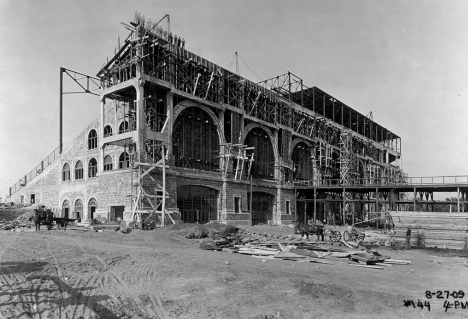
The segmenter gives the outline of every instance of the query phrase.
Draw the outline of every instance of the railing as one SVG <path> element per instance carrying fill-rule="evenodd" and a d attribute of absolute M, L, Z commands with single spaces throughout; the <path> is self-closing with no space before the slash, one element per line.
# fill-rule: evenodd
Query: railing
<path fill-rule="evenodd" d="M 58 146 L 54 151 L 53 151 L 38 165 L 10 188 L 10 196 L 17 192 L 29 182 L 44 171 L 45 168 L 52 164 L 55 160 L 55 159 L 59 157 L 60 151 Z"/>
<path fill-rule="evenodd" d="M 468 175 L 461 175 L 459 176 L 441 176 L 419 177 L 411 177 L 393 178 L 389 177 L 383 178 L 375 178 L 367 179 L 361 178 L 349 180 L 346 184 L 343 184 L 341 179 L 310 180 L 294 181 L 292 185 L 299 187 L 305 187 L 309 186 L 318 187 L 329 187 L 338 186 L 342 187 L 357 186 L 388 186 L 411 185 L 468 185 Z"/>

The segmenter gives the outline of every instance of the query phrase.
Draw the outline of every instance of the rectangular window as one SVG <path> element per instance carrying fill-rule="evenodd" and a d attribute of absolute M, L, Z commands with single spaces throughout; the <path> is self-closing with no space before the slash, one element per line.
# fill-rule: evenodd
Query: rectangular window
<path fill-rule="evenodd" d="M 239 196 L 235 196 L 234 199 L 234 203 L 235 213 L 240 213 L 241 211 L 241 197 Z"/>
<path fill-rule="evenodd" d="M 288 200 L 287 199 L 285 203 L 286 205 L 286 214 L 289 215 L 291 214 L 290 207 L 290 201 Z"/>
<path fill-rule="evenodd" d="M 75 170 L 75 179 L 79 180 L 83 179 L 83 168 L 79 168 Z"/>

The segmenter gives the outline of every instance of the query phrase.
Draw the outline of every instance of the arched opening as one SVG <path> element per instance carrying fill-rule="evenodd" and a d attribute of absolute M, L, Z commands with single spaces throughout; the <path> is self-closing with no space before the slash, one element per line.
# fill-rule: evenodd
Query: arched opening
<path fill-rule="evenodd" d="M 67 163 L 65 163 L 63 167 L 62 174 L 62 181 L 69 181 L 70 179 L 70 165 Z"/>
<path fill-rule="evenodd" d="M 83 215 L 83 204 L 80 198 L 75 201 L 75 207 L 73 215 L 73 218 L 76 219 L 81 220 L 81 219 Z"/>
<path fill-rule="evenodd" d="M 97 160 L 94 158 L 92 158 L 89 162 L 88 173 L 88 177 L 91 178 L 96 177 L 97 171 Z"/>
<path fill-rule="evenodd" d="M 83 163 L 80 161 L 78 161 L 75 166 L 75 179 L 78 180 L 84 179 L 83 178 Z"/>
<path fill-rule="evenodd" d="M 268 193 L 260 192 L 252 192 L 252 204 L 250 204 L 251 199 L 250 198 L 250 193 L 247 193 L 247 198 L 249 210 L 252 206 L 251 216 L 252 220 L 252 225 L 267 224 L 268 220 L 273 220 L 273 204 L 275 196 Z"/>
<path fill-rule="evenodd" d="M 70 206 L 68 200 L 64 200 L 62 204 L 62 212 L 61 210 L 63 218 L 69 218 L 69 212 Z"/>
<path fill-rule="evenodd" d="M 219 168 L 219 138 L 217 129 L 210 116 L 203 110 L 197 107 L 190 107 L 181 112 L 176 121 L 173 134 L 173 149 L 175 157 L 175 165 L 179 167 L 190 168 L 208 171 L 217 171 Z"/>
<path fill-rule="evenodd" d="M 201 224 L 209 222 L 211 220 L 217 220 L 217 213 L 218 191 L 207 187 L 187 185 L 188 186 L 181 186 L 177 187 L 177 204 L 180 211 L 182 220 L 187 223 L 199 223 Z"/>
<path fill-rule="evenodd" d="M 88 149 L 96 149 L 97 147 L 97 133 L 94 129 L 90 131 L 88 137 Z"/>
<path fill-rule="evenodd" d="M 263 129 L 259 128 L 253 128 L 248 134 L 246 138 L 245 143 L 250 147 L 254 147 L 254 159 L 251 170 L 251 175 L 256 178 L 274 179 L 274 168 L 275 158 L 272 144 L 268 135 Z"/>
<path fill-rule="evenodd" d="M 123 121 L 119 126 L 119 134 L 125 133 L 130 131 L 129 129 L 129 125 L 128 121 Z"/>
<path fill-rule="evenodd" d="M 97 207 L 97 203 L 96 199 L 92 198 L 89 200 L 88 207 L 88 216 L 89 220 L 92 220 L 94 217 L 94 212 L 96 211 Z"/>
<path fill-rule="evenodd" d="M 111 126 L 110 125 L 106 125 L 108 126 L 105 126 L 104 131 L 104 137 L 109 137 L 113 135 L 113 131 Z"/>
<path fill-rule="evenodd" d="M 127 152 L 123 152 L 119 157 L 119 169 L 125 169 L 129 167 L 130 165 L 129 160 L 129 156 Z"/>
<path fill-rule="evenodd" d="M 294 166 L 293 175 L 294 180 L 313 180 L 313 160 L 312 156 L 311 149 L 306 143 L 300 142 L 294 147 L 291 158 L 293 162 Z"/>

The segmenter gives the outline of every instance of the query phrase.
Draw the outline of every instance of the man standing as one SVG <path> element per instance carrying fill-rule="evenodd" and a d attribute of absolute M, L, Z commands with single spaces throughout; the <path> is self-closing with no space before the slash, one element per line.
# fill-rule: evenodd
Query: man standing
<path fill-rule="evenodd" d="M 411 249 L 410 238 L 411 240 L 411 229 L 409 225 L 406 232 L 406 249 Z"/>
<path fill-rule="evenodd" d="M 40 227 L 41 219 L 40 212 L 39 210 L 35 210 L 34 222 L 35 222 L 36 231 L 40 231 Z"/>

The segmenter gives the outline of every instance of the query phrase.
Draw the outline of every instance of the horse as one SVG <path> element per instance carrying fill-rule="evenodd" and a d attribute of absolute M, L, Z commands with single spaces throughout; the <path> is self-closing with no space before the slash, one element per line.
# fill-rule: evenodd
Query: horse
<path fill-rule="evenodd" d="M 324 227 L 321 225 L 311 225 L 300 223 L 296 226 L 296 229 L 300 232 L 302 237 L 306 234 L 307 234 L 307 239 L 309 239 L 309 235 L 312 234 L 316 234 L 317 236 L 317 240 L 319 240 L 319 236 L 323 237 L 322 238 L 322 241 L 324 241 Z"/>

